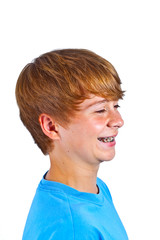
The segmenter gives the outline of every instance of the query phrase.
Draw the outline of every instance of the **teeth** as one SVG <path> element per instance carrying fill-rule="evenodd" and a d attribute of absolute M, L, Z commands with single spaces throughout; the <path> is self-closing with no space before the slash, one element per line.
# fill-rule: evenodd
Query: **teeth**
<path fill-rule="evenodd" d="M 107 137 L 105 138 L 98 138 L 99 141 L 106 142 L 113 142 L 114 141 L 114 137 Z"/>

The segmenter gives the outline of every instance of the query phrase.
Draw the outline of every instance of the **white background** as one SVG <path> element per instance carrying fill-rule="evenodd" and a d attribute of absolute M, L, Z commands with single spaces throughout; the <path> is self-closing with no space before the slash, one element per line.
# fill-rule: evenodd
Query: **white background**
<path fill-rule="evenodd" d="M 30 135 L 20 121 L 14 93 L 17 77 L 24 66 L 34 58 L 47 51 L 59 48 L 87 48 L 106 58 L 115 66 L 123 83 L 123 89 L 127 90 L 125 99 L 121 104 L 121 113 L 126 124 L 120 131 L 117 141 L 117 154 L 114 160 L 108 163 L 103 163 L 98 175 L 106 182 L 110 189 L 114 202 L 127 231 L 130 240 L 160 240 L 160 186 L 159 162 L 160 158 L 159 136 L 160 132 L 160 116 L 159 112 L 160 98 L 159 84 L 160 76 L 160 9 L 158 0 L 147 1 L 139 0 L 105 0 L 83 0 L 79 1 L 73 0 L 48 0 L 44 1 L 40 0 L 14 1 L 4 0 L 0 7 L 0 42 L 0 130 L 1 134 L 0 151 L 0 240 L 17 240 L 21 239 L 22 234 L 28 211 L 38 183 L 45 172 L 49 167 L 49 157 L 44 157 L 34 143 Z"/>

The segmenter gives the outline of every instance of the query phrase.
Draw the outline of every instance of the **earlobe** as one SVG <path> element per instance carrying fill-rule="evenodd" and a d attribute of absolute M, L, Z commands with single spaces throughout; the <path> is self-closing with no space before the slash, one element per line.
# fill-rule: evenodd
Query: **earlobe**
<path fill-rule="evenodd" d="M 46 135 L 50 138 L 54 140 L 59 139 L 58 129 L 58 125 L 55 122 L 53 118 L 46 114 L 41 114 L 39 117 L 39 122 L 42 130 L 45 135 Z"/>

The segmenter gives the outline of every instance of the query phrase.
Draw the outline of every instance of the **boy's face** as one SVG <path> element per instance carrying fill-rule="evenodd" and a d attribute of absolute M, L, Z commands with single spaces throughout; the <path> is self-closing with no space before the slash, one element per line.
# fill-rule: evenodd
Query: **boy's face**
<path fill-rule="evenodd" d="M 118 111 L 118 101 L 108 101 L 101 97 L 93 96 L 92 98 L 84 100 L 80 105 L 80 109 L 72 119 L 67 129 L 59 126 L 59 130 L 60 140 L 55 142 L 55 148 L 57 144 L 57 148 L 62 155 L 62 156 L 66 157 L 75 161 L 80 161 L 91 164 L 96 164 L 101 162 L 110 160 L 114 157 L 115 153 L 115 138 L 118 133 L 118 128 L 123 127 L 123 121 L 119 112 Z"/>

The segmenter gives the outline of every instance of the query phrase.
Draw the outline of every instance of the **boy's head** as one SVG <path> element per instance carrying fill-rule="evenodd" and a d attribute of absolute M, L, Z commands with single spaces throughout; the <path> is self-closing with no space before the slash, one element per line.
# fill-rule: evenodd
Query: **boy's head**
<path fill-rule="evenodd" d="M 108 61 L 94 53 L 88 50 L 82 49 L 65 49 L 61 50 L 57 50 L 46 53 L 37 58 L 32 62 L 26 65 L 19 76 L 16 87 L 16 95 L 17 101 L 20 111 L 21 120 L 30 132 L 36 143 L 40 148 L 44 154 L 48 154 L 53 147 L 53 143 L 51 139 L 44 134 L 39 123 L 39 116 L 43 113 L 47 114 L 55 119 L 56 122 L 65 127 L 69 124 L 70 120 L 79 109 L 78 106 L 82 101 L 88 98 L 92 95 L 100 96 L 109 100 L 115 100 L 122 99 L 124 93 L 121 89 L 121 82 L 117 73 L 113 66 Z"/>

